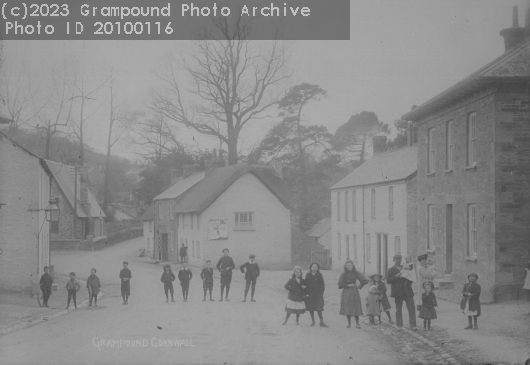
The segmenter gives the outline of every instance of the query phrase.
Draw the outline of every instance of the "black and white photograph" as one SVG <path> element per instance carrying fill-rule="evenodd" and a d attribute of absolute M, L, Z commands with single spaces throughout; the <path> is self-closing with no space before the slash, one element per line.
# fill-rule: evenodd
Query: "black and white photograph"
<path fill-rule="evenodd" d="M 530 0 L 130 0 L 36 1 L 0 0 L 0 363 L 7 365 L 120 364 L 284 365 L 530 365 Z"/>

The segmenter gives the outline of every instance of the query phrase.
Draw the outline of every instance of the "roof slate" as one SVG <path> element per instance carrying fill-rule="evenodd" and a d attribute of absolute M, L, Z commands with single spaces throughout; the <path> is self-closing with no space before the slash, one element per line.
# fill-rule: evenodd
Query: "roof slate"
<path fill-rule="evenodd" d="M 293 206 L 288 188 L 284 180 L 275 175 L 271 169 L 267 167 L 257 165 L 241 164 L 231 165 L 231 166 L 216 168 L 207 174 L 205 178 L 200 181 L 188 190 L 172 207 L 172 212 L 177 213 L 185 213 L 198 212 L 202 211 L 212 204 L 224 191 L 238 179 L 246 173 L 250 173 L 257 177 L 288 209 L 293 209 Z"/>
<path fill-rule="evenodd" d="M 74 205 L 74 191 L 75 187 L 74 180 L 70 175 L 72 167 L 67 165 L 48 160 L 44 160 L 46 164 L 51 171 L 60 188 L 73 209 Z M 91 217 L 106 217 L 106 216 L 93 195 L 88 188 L 88 199 L 91 208 L 89 212 L 85 211 L 80 204 L 77 204 L 77 216 L 81 218 L 89 217 L 89 213 Z M 80 193 L 80 184 L 78 181 L 77 188 L 77 196 L 79 199 Z"/>
<path fill-rule="evenodd" d="M 189 176 L 184 179 L 181 178 L 174 184 L 166 190 L 152 200 L 157 200 L 174 199 L 178 197 L 184 193 L 189 189 L 200 181 L 205 177 L 205 172 L 204 171 L 195 173 Z"/>
<path fill-rule="evenodd" d="M 454 85 L 424 103 L 418 107 L 403 115 L 402 119 L 407 120 L 416 121 L 434 110 L 452 102 L 454 98 L 459 98 L 463 97 L 477 88 L 483 87 L 492 82 L 496 82 L 504 80 L 530 79 L 530 38 L 527 38 L 517 46 L 502 55 Z"/>
<path fill-rule="evenodd" d="M 417 170 L 417 146 L 411 146 L 389 151 L 376 155 L 371 158 L 333 186 L 331 190 L 357 186 L 375 184 L 387 182 L 403 180 L 414 174 Z"/>
<path fill-rule="evenodd" d="M 154 204 L 148 207 L 148 208 L 143 214 L 140 219 L 140 220 L 145 221 L 150 221 L 154 220 Z"/>

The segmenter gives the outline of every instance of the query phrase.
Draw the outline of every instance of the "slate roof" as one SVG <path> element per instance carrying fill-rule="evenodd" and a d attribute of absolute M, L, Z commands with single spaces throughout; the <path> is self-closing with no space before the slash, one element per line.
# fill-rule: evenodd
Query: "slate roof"
<path fill-rule="evenodd" d="M 263 183 L 269 190 L 273 194 L 289 209 L 293 209 L 294 205 L 291 201 L 291 197 L 289 190 L 285 181 L 273 173 L 272 169 L 264 166 L 254 165 L 250 165 L 245 163 L 224 167 L 216 168 L 205 176 L 206 177 L 189 189 L 172 207 L 172 212 L 177 213 L 185 213 L 198 212 L 202 211 L 212 204 L 222 193 L 238 179 L 246 173 L 251 173 Z"/>
<path fill-rule="evenodd" d="M 46 164 L 51 171 L 54 178 L 58 184 L 61 190 L 66 197 L 72 208 L 74 207 L 74 187 L 75 189 L 74 179 L 70 174 L 72 167 L 67 165 L 48 160 L 44 160 Z M 88 189 L 88 200 L 90 204 L 90 216 L 93 217 L 106 216 L 96 200 L 92 193 Z M 87 212 L 83 208 L 81 204 L 77 204 L 77 211 L 76 213 L 79 218 L 85 218 L 89 216 Z M 77 188 L 78 189 L 77 196 L 79 200 L 80 194 L 80 184 L 78 181 Z"/>
<path fill-rule="evenodd" d="M 530 38 L 528 38 L 507 52 L 454 85 L 401 117 L 404 120 L 416 121 L 430 113 L 436 110 L 463 98 L 477 91 L 494 82 L 498 82 L 520 80 L 522 81 L 530 79 Z"/>
<path fill-rule="evenodd" d="M 411 146 L 389 151 L 374 156 L 368 160 L 332 187 L 331 190 L 350 187 L 390 182 L 405 180 L 417 172 L 417 146 Z"/>
<path fill-rule="evenodd" d="M 313 225 L 313 227 L 306 231 L 305 232 L 308 236 L 317 238 L 321 237 L 327 232 L 331 229 L 331 219 L 329 218 L 324 218 L 320 220 L 320 221 Z"/>
<path fill-rule="evenodd" d="M 153 199 L 155 200 L 174 199 L 181 195 L 205 177 L 205 172 L 203 171 L 201 172 L 197 172 L 192 174 L 184 179 L 180 178 L 177 182 L 162 193 Z"/>
<path fill-rule="evenodd" d="M 154 220 L 154 204 L 148 207 L 148 208 L 143 214 L 140 218 L 140 220 L 145 221 L 150 221 Z"/>

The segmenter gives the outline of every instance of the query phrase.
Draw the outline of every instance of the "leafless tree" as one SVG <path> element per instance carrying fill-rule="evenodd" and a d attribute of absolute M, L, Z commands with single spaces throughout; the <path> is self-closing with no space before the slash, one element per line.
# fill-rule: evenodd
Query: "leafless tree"
<path fill-rule="evenodd" d="M 240 17 L 233 24 L 229 24 L 225 17 L 213 19 L 214 28 L 223 35 L 223 40 L 199 41 L 194 42 L 191 50 L 182 58 L 168 57 L 163 72 L 158 75 L 165 83 L 165 89 L 152 95 L 151 108 L 173 121 L 192 129 L 202 134 L 214 136 L 227 145 L 230 164 L 237 164 L 238 140 L 241 131 L 247 123 L 268 117 L 263 113 L 277 103 L 283 95 L 270 95 L 274 88 L 290 76 L 287 66 L 289 51 L 287 44 L 275 40 L 269 41 L 253 42 L 249 40 L 252 30 L 252 21 L 247 21 Z M 187 90 L 191 100 L 185 101 L 177 70 L 179 68 L 190 77 L 193 87 Z"/>

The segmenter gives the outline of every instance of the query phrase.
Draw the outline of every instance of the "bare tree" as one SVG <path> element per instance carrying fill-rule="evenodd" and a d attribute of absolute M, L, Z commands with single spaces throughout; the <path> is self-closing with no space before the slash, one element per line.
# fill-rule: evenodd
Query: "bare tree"
<path fill-rule="evenodd" d="M 151 107 L 171 120 L 194 130 L 202 134 L 214 136 L 226 144 L 228 148 L 229 164 L 237 164 L 238 138 L 244 126 L 251 121 L 266 118 L 263 112 L 279 102 L 281 95 L 270 95 L 271 89 L 291 75 L 285 70 L 289 56 L 287 46 L 278 41 L 262 42 L 257 45 L 249 40 L 252 29 L 252 21 L 244 21 L 240 16 L 233 25 L 229 24 L 225 17 L 213 19 L 214 28 L 223 35 L 224 40 L 196 41 L 189 53 L 178 60 L 171 57 L 167 59 L 164 73 L 158 75 L 165 83 L 166 87 L 163 91 L 153 94 Z M 196 105 L 184 100 L 177 73 L 178 66 L 191 78 L 193 88 L 187 91 L 193 100 L 197 100 Z"/>

